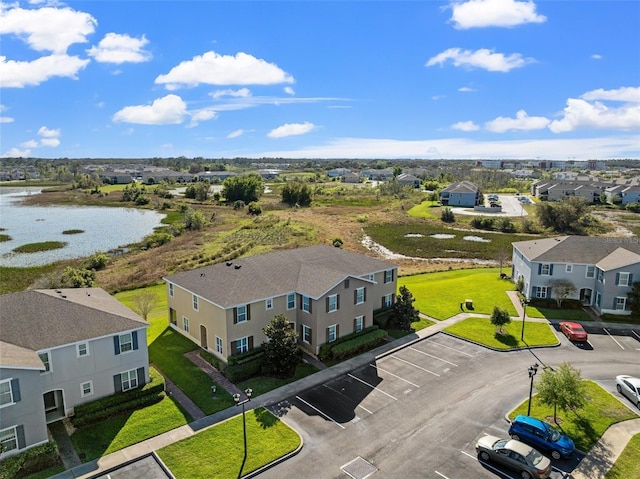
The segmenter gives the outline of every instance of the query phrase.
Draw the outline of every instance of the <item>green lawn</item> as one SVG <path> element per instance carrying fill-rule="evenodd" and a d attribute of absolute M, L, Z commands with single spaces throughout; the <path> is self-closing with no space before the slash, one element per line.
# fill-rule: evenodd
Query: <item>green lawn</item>
<path fill-rule="evenodd" d="M 71 439 L 83 462 L 87 462 L 102 456 L 116 451 L 186 424 L 191 421 L 189 415 L 183 412 L 175 402 L 167 396 L 160 402 L 150 406 L 139 409 L 127 414 L 119 415 L 92 425 L 80 428 L 72 434 Z"/>
<path fill-rule="evenodd" d="M 623 451 L 610 471 L 605 476 L 606 479 L 621 479 L 636 478 L 640 477 L 640 460 L 637 459 L 640 457 L 640 433 L 631 439 Z"/>
<path fill-rule="evenodd" d="M 508 349 L 532 346 L 551 346 L 559 343 L 558 339 L 550 325 L 545 322 L 525 322 L 524 343 L 520 340 L 522 333 L 522 321 L 513 321 L 507 325 L 503 326 L 504 334 L 497 334 L 495 325 L 492 325 L 489 318 L 471 317 L 446 328 L 444 331 L 450 334 L 498 349 Z"/>
<path fill-rule="evenodd" d="M 127 306 L 135 311 L 135 305 L 136 297 L 142 294 L 150 293 L 154 295 L 155 299 L 152 307 L 148 315 L 147 320 L 151 325 L 147 330 L 147 341 L 148 345 L 152 344 L 154 340 L 158 338 L 168 325 L 167 288 L 165 282 L 154 286 L 116 293 L 114 297 Z"/>
<path fill-rule="evenodd" d="M 238 476 L 243 459 L 243 435 L 242 416 L 239 415 L 229 420 L 218 424 L 191 437 L 165 447 L 158 451 L 158 455 L 177 479 L 199 479 L 234 478 Z M 243 475 L 260 468 L 293 451 L 301 445 L 301 439 L 296 432 L 265 409 L 260 408 L 246 412 L 247 459 L 243 469 Z"/>
<path fill-rule="evenodd" d="M 479 269 L 459 270 L 402 277 L 398 277 L 398 287 L 405 286 L 409 289 L 416 300 L 414 305 L 422 313 L 434 318 L 442 320 L 454 316 L 460 312 L 460 303 L 467 299 L 473 299 L 474 313 L 491 314 L 495 306 L 506 309 L 512 317 L 518 315 L 506 292 L 508 290 L 515 290 L 515 284 L 499 278 L 500 268 Z"/>
<path fill-rule="evenodd" d="M 423 218 L 439 219 L 441 214 L 440 206 L 437 201 L 424 201 L 419 204 L 413 207 L 407 211 L 408 216 Z"/>
<path fill-rule="evenodd" d="M 278 388 L 282 386 L 296 381 L 304 377 L 308 376 L 317 372 L 319 370 L 314 366 L 307 363 L 303 363 L 298 366 L 294 375 L 290 378 L 282 379 L 271 377 L 261 376 L 263 377 L 255 377 L 239 383 L 237 385 L 241 390 L 252 389 L 254 397 Z"/>
<path fill-rule="evenodd" d="M 558 409 L 557 414 L 560 429 L 573 440 L 578 449 L 588 452 L 599 439 L 609 426 L 618 422 L 639 417 L 608 392 L 592 381 L 585 381 L 586 387 L 586 396 L 587 400 L 580 410 L 564 412 Z M 553 424 L 553 407 L 545 406 L 538 401 L 537 396 L 533 396 L 530 416 L 542 419 Z M 508 415 L 512 420 L 517 414 L 527 414 L 528 398 Z M 628 477 L 638 477 L 636 476 L 624 476 Z"/>

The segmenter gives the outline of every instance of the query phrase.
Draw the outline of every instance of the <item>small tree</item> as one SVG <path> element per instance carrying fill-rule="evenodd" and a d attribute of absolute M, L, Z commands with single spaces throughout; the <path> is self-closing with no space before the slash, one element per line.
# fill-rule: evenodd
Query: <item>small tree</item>
<path fill-rule="evenodd" d="M 342 248 L 342 247 L 344 243 L 342 239 L 338 237 L 337 237 L 332 240 L 332 245 L 337 248 Z"/>
<path fill-rule="evenodd" d="M 419 312 L 413 305 L 415 299 L 412 294 L 406 286 L 401 286 L 399 292 L 397 299 L 393 306 L 393 318 L 398 324 L 401 330 L 407 331 L 411 331 L 411 323 L 414 322 L 419 321 Z"/>
<path fill-rule="evenodd" d="M 502 335 L 504 332 L 502 328 L 505 325 L 510 323 L 511 319 L 508 311 L 495 306 L 492 313 L 491 318 L 491 323 L 498 329 L 498 333 Z"/>
<path fill-rule="evenodd" d="M 585 385 L 580 372 L 567 363 L 562 363 L 556 370 L 550 369 L 545 369 L 536 385 L 538 400 L 546 405 L 554 407 L 554 422 L 557 422 L 557 407 L 561 408 L 565 413 L 569 410 L 575 410 L 583 406 L 585 399 Z"/>
<path fill-rule="evenodd" d="M 134 297 L 134 303 L 132 309 L 142 317 L 146 321 L 151 310 L 155 307 L 157 303 L 157 299 L 156 295 L 152 293 L 147 291 L 139 294 Z"/>
<path fill-rule="evenodd" d="M 555 296 L 558 308 L 562 308 L 562 302 L 568 297 L 576 291 L 576 287 L 570 280 L 566 279 L 554 279 L 548 281 L 548 285 L 551 290 L 552 296 Z"/>
<path fill-rule="evenodd" d="M 299 348 L 296 341 L 298 335 L 289 323 L 287 317 L 281 314 L 277 314 L 263 330 L 268 340 L 262 343 L 265 365 L 276 375 L 282 377 L 287 377 L 292 375 L 296 368 L 302 361 L 302 352 Z"/>
<path fill-rule="evenodd" d="M 442 209 L 441 214 L 441 219 L 442 221 L 447 223 L 451 223 L 455 222 L 455 216 L 451 208 L 446 207 Z"/>

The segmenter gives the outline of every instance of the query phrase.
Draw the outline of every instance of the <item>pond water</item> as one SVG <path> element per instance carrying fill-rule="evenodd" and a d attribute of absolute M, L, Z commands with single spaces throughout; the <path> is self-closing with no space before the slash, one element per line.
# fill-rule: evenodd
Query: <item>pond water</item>
<path fill-rule="evenodd" d="M 11 237 L 10 241 L 0 242 L 0 266 L 19 267 L 38 266 L 66 259 L 86 257 L 98 252 L 106 252 L 129 244 L 138 242 L 151 233 L 160 225 L 165 215 L 154 211 L 131 208 L 70 206 L 24 206 L 21 201 L 27 196 L 40 193 L 41 188 L 0 187 L 0 228 L 4 229 L 0 233 Z M 43 242 L 57 241 L 66 243 L 65 248 L 33 253 L 13 253 L 13 249 L 26 244 Z M 68 230 L 83 230 L 76 234 L 62 234 Z"/>

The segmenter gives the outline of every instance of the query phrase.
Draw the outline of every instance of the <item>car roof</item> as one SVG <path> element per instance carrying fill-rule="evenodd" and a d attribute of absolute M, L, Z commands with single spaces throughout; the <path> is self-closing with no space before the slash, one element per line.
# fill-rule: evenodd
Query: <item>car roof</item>
<path fill-rule="evenodd" d="M 523 415 L 518 415 L 514 420 L 514 422 L 518 422 L 544 428 L 543 421 L 540 420 L 529 416 Z"/>
<path fill-rule="evenodd" d="M 579 323 L 563 321 L 563 322 L 560 323 L 561 325 L 565 325 L 571 328 L 572 329 L 582 329 L 582 327 Z"/>
<path fill-rule="evenodd" d="M 640 387 L 640 378 L 638 378 L 626 375 L 620 375 L 619 377 L 626 380 L 636 387 Z"/>
<path fill-rule="evenodd" d="M 528 456 L 534 447 L 532 447 L 515 439 L 511 439 L 504 445 L 508 449 L 514 451 L 524 456 Z"/>

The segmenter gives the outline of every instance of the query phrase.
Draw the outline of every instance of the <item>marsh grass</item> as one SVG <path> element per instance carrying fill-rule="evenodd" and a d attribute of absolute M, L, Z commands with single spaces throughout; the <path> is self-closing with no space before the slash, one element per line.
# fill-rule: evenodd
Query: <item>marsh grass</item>
<path fill-rule="evenodd" d="M 13 249 L 14 252 L 19 253 L 33 253 L 47 251 L 64 248 L 67 244 L 66 242 L 52 241 L 48 241 L 46 242 L 41 242 L 33 243 L 22 245 Z"/>

